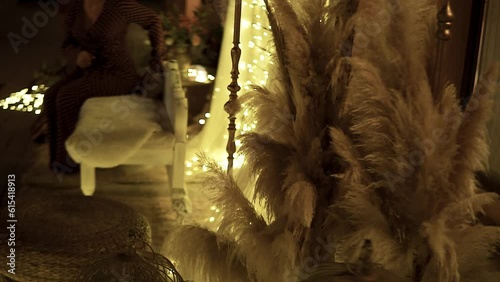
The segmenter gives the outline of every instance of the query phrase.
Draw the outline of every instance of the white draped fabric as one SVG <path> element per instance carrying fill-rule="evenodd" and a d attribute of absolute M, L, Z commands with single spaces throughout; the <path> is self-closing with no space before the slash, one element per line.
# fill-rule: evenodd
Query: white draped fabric
<path fill-rule="evenodd" d="M 228 134 L 227 130 L 228 122 L 228 115 L 224 110 L 224 104 L 229 100 L 229 92 L 226 87 L 231 83 L 231 76 L 232 62 L 230 53 L 233 46 L 234 14 L 234 0 L 230 0 L 228 5 L 224 28 L 224 34 L 222 43 L 221 54 L 217 72 L 212 100 L 210 107 L 210 117 L 199 134 L 189 141 L 187 155 L 187 178 L 188 182 L 196 181 L 198 174 L 204 169 L 197 167 L 197 153 L 203 152 L 209 157 L 215 159 L 226 169 L 227 163 L 226 147 Z M 254 84 L 262 85 L 266 83 L 267 74 L 266 70 L 270 55 L 267 50 L 272 38 L 268 25 L 264 4 L 262 0 L 244 0 L 242 4 L 241 39 L 240 38 L 241 57 L 239 65 L 239 84 L 242 88 L 239 95 L 243 94 L 249 89 L 249 85 Z M 237 135 L 251 130 L 253 125 L 246 121 L 244 117 L 251 114 L 248 109 L 243 108 L 236 121 L 238 130 Z M 238 176 L 241 181 L 248 181 L 247 174 L 240 171 L 244 159 L 236 154 L 234 174 Z"/>

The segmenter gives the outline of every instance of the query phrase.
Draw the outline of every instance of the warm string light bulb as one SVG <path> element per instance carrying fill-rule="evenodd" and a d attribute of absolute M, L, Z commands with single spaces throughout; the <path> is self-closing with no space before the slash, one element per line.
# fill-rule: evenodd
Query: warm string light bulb
<path fill-rule="evenodd" d="M 199 83 L 210 83 L 210 82 L 215 80 L 215 77 L 207 72 L 205 68 L 201 66 L 190 66 L 192 67 L 188 69 L 188 79 Z"/>

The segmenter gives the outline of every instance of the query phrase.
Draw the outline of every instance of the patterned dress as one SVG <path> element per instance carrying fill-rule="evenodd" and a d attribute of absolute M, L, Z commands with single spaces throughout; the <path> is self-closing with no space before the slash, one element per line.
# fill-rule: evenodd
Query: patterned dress
<path fill-rule="evenodd" d="M 50 151 L 50 167 L 56 171 L 71 172 L 76 165 L 72 161 L 65 148 L 64 144 L 75 128 L 78 118 L 80 109 L 86 99 L 93 97 L 108 96 L 129 94 L 138 86 L 140 82 L 135 65 L 127 49 L 126 38 L 128 23 L 136 23 L 148 31 L 152 49 L 150 66 L 153 70 L 158 72 L 162 71 L 161 60 L 164 52 L 163 43 L 163 32 L 159 16 L 152 10 L 141 5 L 134 0 L 105 0 L 102 10 L 95 22 L 91 23 L 83 7 L 85 0 L 71 0 L 66 21 L 66 34 L 63 44 L 63 52 L 67 57 L 68 64 L 76 64 L 77 54 L 84 49 L 96 57 L 89 68 L 77 69 L 50 88 L 45 95 L 44 110 L 48 124 Z"/>

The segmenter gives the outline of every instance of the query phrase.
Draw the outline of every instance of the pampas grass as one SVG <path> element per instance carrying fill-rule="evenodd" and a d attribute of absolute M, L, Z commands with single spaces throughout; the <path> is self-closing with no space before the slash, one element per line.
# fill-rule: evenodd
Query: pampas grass
<path fill-rule="evenodd" d="M 430 88 L 432 73 L 426 73 L 432 63 L 428 44 L 421 43 L 428 40 L 430 32 L 428 22 L 416 20 L 433 8 L 424 1 L 400 1 L 401 9 L 385 28 L 388 32 L 370 42 L 366 48 L 350 60 L 352 78 L 347 95 L 346 114 L 351 122 L 350 128 L 334 129 L 331 133 L 340 146 L 337 153 L 348 163 L 348 180 L 341 180 L 347 195 L 335 204 L 335 209 L 353 225 L 353 230 L 342 243 L 351 246 L 359 245 L 367 237 L 374 242 L 374 260 L 387 268 L 415 281 L 458 281 L 461 275 L 457 247 L 452 235 L 467 228 L 474 228 L 474 215 L 480 211 L 482 206 L 491 202 L 495 196 L 491 194 L 476 195 L 475 171 L 482 169 L 487 155 L 485 127 L 491 111 L 491 87 L 480 87 L 470 100 L 477 102 L 473 111 L 466 109 L 463 114 L 456 99 L 456 89 L 451 85 L 434 94 Z M 486 74 L 486 81 L 496 81 L 495 69 Z M 390 5 L 389 1 L 379 0 L 381 6 Z M 349 258 L 350 248 L 345 248 L 345 258 Z M 394 246 L 389 249 L 377 245 Z M 361 171 L 361 175 L 352 173 Z"/>
<path fill-rule="evenodd" d="M 472 269 L 466 257 L 474 257 L 478 267 L 492 267 L 487 249 L 492 249 L 500 233 L 496 227 L 489 228 L 484 238 L 474 216 L 495 199 L 495 194 L 479 194 L 474 179 L 475 170 L 483 169 L 487 154 L 485 126 L 491 111 L 493 89 L 490 84 L 497 76 L 495 68 L 488 72 L 485 83 L 475 91 L 468 108 L 462 113 L 452 84 L 434 93 L 431 88 L 434 53 L 435 2 L 428 0 L 374 0 L 372 4 L 385 14 L 374 14 L 370 7 L 358 7 L 358 1 L 265 0 L 276 50 L 272 85 L 256 87 L 242 98 L 246 107 L 253 108 L 258 126 L 255 132 L 241 136 L 242 150 L 256 180 L 252 197 L 247 198 L 232 178 L 213 162 L 205 159 L 209 172 L 205 180 L 207 192 L 221 211 L 220 227 L 214 232 L 195 226 L 184 226 L 171 236 L 169 255 L 179 263 L 179 269 L 201 281 L 320 281 L 326 277 L 354 281 L 347 277 L 334 275 L 338 263 L 357 263 L 361 246 L 369 239 L 373 245 L 371 259 L 383 272 L 407 281 L 459 281 L 460 277 L 470 277 Z M 266 207 L 266 219 L 254 209 L 257 202 Z M 457 234 L 466 235 L 473 244 L 465 243 Z M 378 25 L 377 31 L 369 32 L 370 25 Z M 489 268 L 490 277 L 500 278 Z M 487 239 L 487 243 L 479 245 L 480 238 Z"/>
<path fill-rule="evenodd" d="M 188 278 L 194 281 L 202 281 L 223 282 L 228 281 L 243 282 L 247 282 L 251 281 L 247 274 L 243 260 L 234 254 L 233 243 L 225 239 L 202 227 L 196 226 L 182 226 L 169 235 L 168 251 L 170 256 L 176 258 L 174 262 L 178 271 L 182 274 L 185 279 Z"/>

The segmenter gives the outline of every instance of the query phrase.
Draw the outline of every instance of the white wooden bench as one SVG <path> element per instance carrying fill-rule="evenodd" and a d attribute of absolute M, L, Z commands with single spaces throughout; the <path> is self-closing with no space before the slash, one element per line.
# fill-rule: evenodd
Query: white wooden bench
<path fill-rule="evenodd" d="M 66 147 L 71 157 L 81 165 L 81 189 L 84 195 L 90 196 L 94 194 L 96 186 L 95 169 L 112 167 L 118 165 L 166 165 L 174 208 L 179 213 L 188 213 L 191 209 L 190 201 L 184 184 L 185 155 L 187 134 L 188 104 L 182 85 L 178 66 L 175 61 L 170 61 L 165 64 L 165 81 L 163 101 L 131 95 L 92 98 L 86 101 L 80 113 L 80 120 L 75 131 L 66 143 Z M 116 155 L 127 150 L 125 141 L 146 126 L 158 128 L 145 140 L 141 141 L 140 147 L 136 149 L 120 163 L 108 163 L 106 157 L 108 151 Z M 85 151 L 83 145 L 88 143 L 89 134 L 84 133 L 96 129 L 104 120 L 110 133 L 104 132 L 101 138 L 96 139 L 90 151 Z M 126 114 L 111 110 L 120 107 L 116 105 L 128 105 Z"/>

